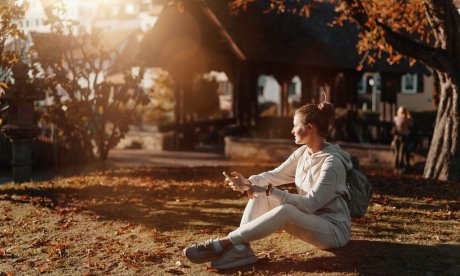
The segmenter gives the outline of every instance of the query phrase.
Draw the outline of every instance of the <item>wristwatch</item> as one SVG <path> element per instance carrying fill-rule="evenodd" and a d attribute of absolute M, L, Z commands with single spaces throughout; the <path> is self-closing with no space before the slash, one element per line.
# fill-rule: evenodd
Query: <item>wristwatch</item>
<path fill-rule="evenodd" d="M 272 184 L 269 184 L 267 187 L 266 192 L 266 196 L 270 196 L 272 194 L 272 190 L 273 190 Z"/>

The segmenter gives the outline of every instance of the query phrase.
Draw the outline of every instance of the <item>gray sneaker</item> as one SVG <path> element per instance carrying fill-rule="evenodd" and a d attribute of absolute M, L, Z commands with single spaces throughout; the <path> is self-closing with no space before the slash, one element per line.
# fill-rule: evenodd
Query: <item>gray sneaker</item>
<path fill-rule="evenodd" d="M 213 244 L 213 239 L 210 239 L 205 242 L 197 244 L 193 244 L 185 248 L 183 251 L 184 254 L 187 259 L 194 263 L 201 263 L 208 262 L 216 260 L 220 256 L 222 252 L 218 252 Z"/>
<path fill-rule="evenodd" d="M 228 269 L 255 263 L 258 259 L 249 245 L 245 244 L 238 244 L 234 245 L 231 245 L 222 255 L 219 259 L 211 263 L 211 267 L 217 269 Z"/>

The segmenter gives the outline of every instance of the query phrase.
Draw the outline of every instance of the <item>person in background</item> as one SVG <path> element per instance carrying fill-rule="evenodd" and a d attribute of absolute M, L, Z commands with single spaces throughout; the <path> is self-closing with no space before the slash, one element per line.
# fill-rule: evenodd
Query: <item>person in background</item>
<path fill-rule="evenodd" d="M 394 135 L 392 145 L 394 147 L 395 161 L 395 171 L 398 175 L 404 172 L 410 167 L 410 152 L 409 137 L 411 129 L 413 122 L 412 117 L 410 113 L 403 105 L 398 108 L 397 114 L 394 118 Z"/>
<path fill-rule="evenodd" d="M 228 269 L 250 264 L 257 262 L 257 257 L 252 250 L 249 243 L 255 240 L 263 238 L 281 229 L 296 237 L 301 241 L 311 244 L 321 249 L 329 249 L 343 247 L 348 243 L 351 230 L 351 223 L 350 212 L 343 195 L 348 193 L 345 181 L 347 172 L 352 166 L 350 155 L 338 146 L 327 143 L 326 138 L 335 113 L 333 105 L 326 102 L 318 104 L 310 104 L 303 106 L 296 111 L 294 116 L 292 133 L 295 138 L 295 143 L 301 145 L 285 162 L 275 169 L 256 175 L 251 176 L 247 179 L 237 172 L 232 172 L 233 176 L 228 177 L 224 180 L 232 189 L 246 191 L 250 199 L 243 214 L 240 227 L 230 233 L 225 237 L 209 240 L 205 242 L 191 245 L 184 249 L 184 254 L 191 262 L 198 263 L 211 262 L 212 267 L 218 269 Z M 275 187 L 293 182 L 296 184 L 297 193 L 291 193 Z"/>

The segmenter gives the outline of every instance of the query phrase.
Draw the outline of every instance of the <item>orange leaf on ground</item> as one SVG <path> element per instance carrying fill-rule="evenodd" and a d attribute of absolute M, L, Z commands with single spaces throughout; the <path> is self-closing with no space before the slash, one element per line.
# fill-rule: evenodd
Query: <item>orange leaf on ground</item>
<path fill-rule="evenodd" d="M 133 203 L 139 203 L 143 202 L 143 199 L 141 198 L 132 198 L 128 199 L 128 202 Z"/>
<path fill-rule="evenodd" d="M 337 268 L 338 264 L 334 264 L 324 263 L 320 266 L 325 270 L 333 270 Z"/>
<path fill-rule="evenodd" d="M 132 224 L 130 223 L 126 224 L 128 225 L 122 226 L 119 228 L 122 230 L 126 230 L 130 228 L 132 228 Z"/>

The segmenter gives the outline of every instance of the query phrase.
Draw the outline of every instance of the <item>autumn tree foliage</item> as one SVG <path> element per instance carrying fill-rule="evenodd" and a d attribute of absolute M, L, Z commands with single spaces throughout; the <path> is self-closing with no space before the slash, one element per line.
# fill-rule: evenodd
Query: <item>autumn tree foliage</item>
<path fill-rule="evenodd" d="M 148 104 L 150 100 L 147 94 L 141 87 L 144 71 L 141 67 L 136 74 L 132 69 L 132 64 L 126 62 L 120 56 L 116 49 L 106 49 L 102 43 L 97 33 L 75 33 L 76 26 L 74 22 L 54 18 L 51 23 L 53 32 L 44 39 L 36 39 L 35 46 L 37 53 L 34 73 L 37 86 L 47 91 L 49 103 L 45 115 L 45 120 L 53 123 L 58 127 L 60 142 L 75 152 L 80 154 L 83 159 L 90 160 L 96 157 L 101 160 L 107 159 L 109 151 L 117 145 L 129 129 L 129 125 L 135 120 L 136 110 L 140 107 Z M 119 68 L 124 69 L 124 79 L 122 83 L 114 83 L 108 79 L 109 73 Z"/>
<path fill-rule="evenodd" d="M 334 4 L 337 12 L 337 18 L 333 24 L 341 24 L 346 20 L 356 23 L 359 27 L 360 32 L 357 50 L 366 57 L 366 62 L 373 63 L 385 53 L 390 64 L 397 62 L 404 56 L 409 58 L 412 64 L 418 61 L 432 69 L 435 75 L 439 80 L 439 104 L 435 128 L 424 172 L 424 177 L 431 178 L 456 181 L 460 180 L 460 121 L 459 112 L 460 72 L 459 68 L 460 60 L 460 16 L 457 9 L 460 5 L 459 1 L 451 0 L 313 0 L 300 0 L 296 1 L 280 0 L 259 1 L 255 0 L 235 0 L 230 3 L 231 8 L 244 10 L 247 6 L 259 2 L 263 3 L 270 12 L 290 13 L 306 16 L 315 11 L 315 6 L 327 2 Z"/>
<path fill-rule="evenodd" d="M 0 62 L 0 89 L 5 89 L 10 79 L 12 66 L 20 60 L 21 56 L 25 55 L 23 44 L 24 38 L 24 33 L 20 30 L 16 24 L 16 20 L 22 17 L 24 13 L 23 5 L 15 5 L 13 1 L 0 1 L 0 55 L 1 53 Z"/>
<path fill-rule="evenodd" d="M 173 92 L 174 86 L 173 81 L 167 71 L 166 71 L 157 68 L 156 76 L 153 77 L 154 82 L 153 87 L 149 90 L 150 102 L 148 105 L 142 107 L 138 112 L 143 122 L 150 123 L 170 123 L 174 121 L 174 110 L 175 106 L 174 91 Z"/>

